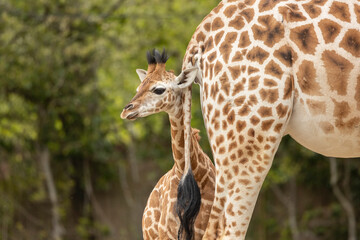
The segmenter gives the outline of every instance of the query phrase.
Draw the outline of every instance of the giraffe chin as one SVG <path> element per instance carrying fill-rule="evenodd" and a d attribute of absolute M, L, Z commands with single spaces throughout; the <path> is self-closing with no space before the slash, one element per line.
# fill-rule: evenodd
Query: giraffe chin
<path fill-rule="evenodd" d="M 132 121 L 137 119 L 139 114 L 138 112 L 136 112 L 129 114 L 126 118 L 126 119 L 131 120 L 132 120 Z"/>

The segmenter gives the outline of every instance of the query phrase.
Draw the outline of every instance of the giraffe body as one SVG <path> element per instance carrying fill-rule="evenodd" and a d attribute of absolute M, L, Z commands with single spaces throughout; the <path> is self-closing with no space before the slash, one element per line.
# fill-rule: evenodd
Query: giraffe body
<path fill-rule="evenodd" d="M 143 228 L 143 238 L 151 240 L 154 239 L 177 239 L 179 224 L 175 211 L 175 206 L 176 202 L 178 185 L 182 175 L 183 170 L 178 168 L 175 164 L 172 169 L 167 172 L 158 182 L 151 193 L 149 197 L 144 211 L 142 224 Z M 207 224 L 210 212 L 214 194 L 215 182 L 215 170 L 211 161 L 208 157 L 202 150 L 198 142 L 198 130 L 192 129 L 193 135 L 191 139 L 191 145 L 194 149 L 191 155 L 195 178 L 200 186 L 202 201 L 202 205 L 195 224 L 195 235 L 194 239 L 201 239 L 205 231 Z"/>
<path fill-rule="evenodd" d="M 359 1 L 309 0 L 300 1 L 290 0 L 229 0 L 222 2 L 206 17 L 196 30 L 188 46 L 183 63 L 184 69 L 198 64 L 202 77 L 196 80 L 200 84 L 203 116 L 214 158 L 216 169 L 216 185 L 215 198 L 204 239 L 244 239 L 261 186 L 271 166 L 274 156 L 282 137 L 288 133 L 297 141 L 309 149 L 327 156 L 342 157 L 360 157 L 360 5 Z"/>
<path fill-rule="evenodd" d="M 158 182 L 149 197 L 143 216 L 142 226 L 144 239 L 178 239 L 178 234 L 180 222 L 175 209 L 177 203 L 178 187 L 185 170 L 185 134 L 184 114 L 185 108 L 184 104 L 185 94 L 183 90 L 191 84 L 195 77 L 197 70 L 192 69 L 184 71 L 177 77 L 171 72 L 165 70 L 165 63 L 167 58 L 164 54 L 162 63 L 158 58 L 156 63 L 152 56 L 148 54 L 148 58 L 149 66 L 147 71 L 143 70 L 137 70 L 137 71 L 142 82 L 138 88 L 137 93 L 131 101 L 124 109 L 121 115 L 122 118 L 133 120 L 139 117 L 143 117 L 163 111 L 168 112 L 171 128 L 172 149 L 174 161 L 174 165 Z M 199 212 L 194 223 L 194 239 L 201 239 L 205 231 L 207 225 L 214 196 L 215 182 L 215 168 L 208 156 L 204 153 L 199 144 L 199 131 L 192 128 L 190 139 L 190 162 L 193 175 L 200 190 L 201 199 L 201 203 Z M 154 52 L 155 56 L 159 56 L 159 52 Z"/>

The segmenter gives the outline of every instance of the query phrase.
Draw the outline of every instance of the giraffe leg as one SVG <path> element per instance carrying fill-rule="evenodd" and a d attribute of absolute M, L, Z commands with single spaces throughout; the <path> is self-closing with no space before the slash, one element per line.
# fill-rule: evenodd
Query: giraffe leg
<path fill-rule="evenodd" d="M 220 104 L 215 94 L 204 94 L 202 101 L 204 119 L 214 157 L 216 169 L 216 186 L 215 197 L 210 216 L 209 222 L 203 239 L 245 239 L 246 233 L 261 186 L 272 164 L 273 158 L 283 135 L 292 110 L 292 97 L 284 98 L 289 90 L 284 86 L 288 85 L 285 80 L 279 83 L 279 88 L 270 91 L 279 98 L 269 100 L 264 96 L 255 101 L 253 95 L 248 96 L 246 92 L 238 94 L 235 99 L 243 99 L 243 104 L 236 106 L 236 100 L 228 99 Z"/>

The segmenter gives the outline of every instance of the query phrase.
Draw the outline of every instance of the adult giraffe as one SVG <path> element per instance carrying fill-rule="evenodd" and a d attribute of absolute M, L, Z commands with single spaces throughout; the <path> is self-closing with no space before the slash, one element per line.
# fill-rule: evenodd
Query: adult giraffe
<path fill-rule="evenodd" d="M 322 155 L 345 158 L 360 156 L 360 2 L 353 0 L 342 1 L 326 0 L 224 0 L 203 20 L 196 30 L 189 44 L 184 58 L 183 69 L 198 65 L 201 75 L 197 80 L 200 85 L 203 116 L 216 165 L 216 185 L 215 198 L 206 232 L 203 239 L 244 239 L 261 186 L 271 166 L 274 155 L 283 136 L 289 134 L 302 145 Z"/>

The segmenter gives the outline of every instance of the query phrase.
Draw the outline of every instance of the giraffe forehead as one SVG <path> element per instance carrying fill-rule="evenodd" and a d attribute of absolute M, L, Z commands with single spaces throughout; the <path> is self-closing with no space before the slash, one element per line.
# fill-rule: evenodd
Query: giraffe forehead
<path fill-rule="evenodd" d="M 155 87 L 161 85 L 163 85 L 167 82 L 165 82 L 161 80 L 156 79 L 156 80 L 148 78 L 144 80 L 139 87 L 139 91 L 140 90 L 143 92 L 149 91 Z M 165 83 L 163 84 L 162 84 L 160 83 Z"/>
<path fill-rule="evenodd" d="M 155 71 L 150 73 L 145 77 L 150 81 L 155 82 L 166 82 L 174 80 L 176 77 L 172 71 Z"/>
<path fill-rule="evenodd" d="M 173 81 L 176 77 L 172 72 L 166 72 L 161 74 L 157 73 L 152 73 L 148 74 L 144 80 L 141 84 L 141 88 L 150 88 L 158 84 L 162 83 L 165 85 L 167 85 Z"/>

